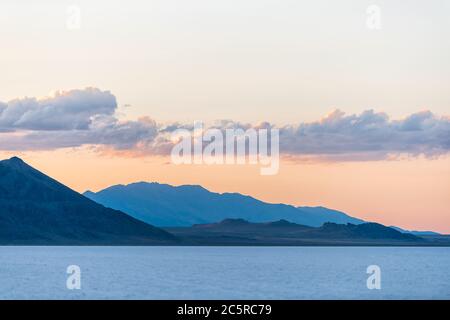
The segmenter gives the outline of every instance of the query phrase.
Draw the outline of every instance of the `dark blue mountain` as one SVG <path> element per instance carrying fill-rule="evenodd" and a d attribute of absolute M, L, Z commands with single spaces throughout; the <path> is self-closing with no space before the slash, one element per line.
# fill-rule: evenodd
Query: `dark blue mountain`
<path fill-rule="evenodd" d="M 263 223 L 252 223 L 242 219 L 226 219 L 219 223 L 205 224 L 199 224 L 189 227 L 173 227 L 165 229 L 180 238 L 184 243 L 192 245 L 245 245 L 298 246 L 318 245 L 335 246 L 365 246 L 382 245 L 386 246 L 401 245 L 429 245 L 438 244 L 410 234 L 402 233 L 394 229 L 376 223 L 344 224 L 326 223 L 320 227 L 310 227 L 289 222 L 285 220 Z"/>
<path fill-rule="evenodd" d="M 116 185 L 95 193 L 88 191 L 83 195 L 107 207 L 113 208 L 127 213 L 135 218 L 154 225 L 163 227 L 174 226 L 190 226 L 196 224 L 214 223 L 226 219 L 244 219 L 251 222 L 264 222 L 284 220 L 308 226 L 319 227 L 326 222 L 359 224 L 365 221 L 348 216 L 342 212 L 321 207 L 296 207 L 284 204 L 271 204 L 237 193 L 217 193 L 211 192 L 200 186 L 191 185 L 175 186 L 164 184 L 139 182 L 127 185 Z"/>
<path fill-rule="evenodd" d="M 79 194 L 28 165 L 19 158 L 14 157 L 8 160 L 0 161 L 0 244 L 61 245 L 117 245 L 166 244 L 175 242 L 176 238 L 167 232 L 131 217 L 122 212 L 105 207 Z"/>
<path fill-rule="evenodd" d="M 441 236 L 442 234 L 432 231 L 421 231 L 411 230 L 407 230 L 394 226 L 389 226 L 392 228 L 402 233 L 412 234 L 418 236 Z"/>

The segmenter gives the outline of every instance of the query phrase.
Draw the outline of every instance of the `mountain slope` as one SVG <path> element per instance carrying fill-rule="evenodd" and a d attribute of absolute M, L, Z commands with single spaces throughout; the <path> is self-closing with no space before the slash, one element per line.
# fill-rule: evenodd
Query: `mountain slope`
<path fill-rule="evenodd" d="M 365 222 L 349 216 L 341 212 L 321 207 L 298 207 L 282 204 L 274 204 L 266 203 L 251 197 L 236 193 L 213 193 L 199 186 L 184 185 L 176 187 L 164 184 L 139 182 L 127 185 L 116 185 L 95 193 L 87 191 L 84 195 L 93 200 L 108 207 L 123 211 L 138 219 L 157 226 L 190 226 L 194 224 L 217 222 L 229 218 L 239 218 L 254 222 L 265 222 L 283 219 L 308 226 L 321 226 L 324 222 L 347 223 L 359 224 Z"/>
<path fill-rule="evenodd" d="M 19 158 L 14 157 L 8 160 L 0 161 L 0 244 L 71 244 L 92 245 L 96 244 L 107 245 L 134 244 L 161 244 L 174 242 L 176 238 L 167 232 L 139 221 L 119 211 L 107 208 L 79 194 L 28 165 Z"/>
<path fill-rule="evenodd" d="M 167 228 L 167 230 L 181 238 L 184 243 L 195 245 L 351 245 L 432 245 L 427 241 L 414 235 L 402 233 L 394 229 L 375 223 L 364 223 L 360 225 L 327 223 L 320 227 L 311 227 L 288 222 L 284 220 L 266 223 L 251 223 L 242 219 L 226 219 L 219 223 L 195 225 L 191 227 L 179 227 Z"/>
<path fill-rule="evenodd" d="M 402 233 L 412 234 L 420 237 L 421 236 L 442 236 L 442 234 L 436 232 L 430 231 L 421 231 L 411 230 L 407 230 L 394 226 L 389 226 L 392 228 Z"/>

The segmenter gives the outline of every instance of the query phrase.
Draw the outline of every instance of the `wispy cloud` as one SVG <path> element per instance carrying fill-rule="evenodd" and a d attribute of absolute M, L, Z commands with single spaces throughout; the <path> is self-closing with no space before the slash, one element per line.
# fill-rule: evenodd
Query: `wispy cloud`
<path fill-rule="evenodd" d="M 192 129 L 192 124 L 173 123 L 168 125 L 159 124 L 155 121 L 147 117 L 132 121 L 121 121 L 116 117 L 117 105 L 116 98 L 110 92 L 92 88 L 60 92 L 53 96 L 42 99 L 32 98 L 18 99 L 5 103 L 0 102 L 0 150 L 9 151 L 49 150 L 90 145 L 103 152 L 113 153 L 124 156 L 168 155 L 174 143 L 170 135 L 178 129 Z M 418 112 L 400 120 L 391 120 L 387 114 L 370 110 L 357 115 L 348 115 L 341 111 L 336 110 L 316 122 L 300 122 L 296 124 L 278 127 L 268 122 L 253 125 L 227 120 L 218 121 L 208 127 L 222 129 L 241 128 L 245 130 L 250 128 L 275 127 L 280 130 L 280 151 L 283 155 L 296 158 L 311 157 L 328 159 L 336 161 L 385 159 L 399 155 L 424 156 L 431 157 L 446 154 L 450 151 L 450 120 L 448 116 L 438 116 L 429 111 Z"/>

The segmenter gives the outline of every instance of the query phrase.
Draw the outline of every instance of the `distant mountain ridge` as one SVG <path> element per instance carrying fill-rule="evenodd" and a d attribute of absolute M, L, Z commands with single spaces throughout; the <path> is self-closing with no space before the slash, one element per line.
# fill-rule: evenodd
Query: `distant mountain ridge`
<path fill-rule="evenodd" d="M 295 207 L 291 205 L 267 203 L 248 196 L 237 193 L 214 193 L 200 186 L 192 185 L 173 186 L 165 184 L 140 182 L 127 185 L 118 185 L 112 186 L 96 193 L 88 191 L 84 193 L 85 196 L 107 207 L 123 211 L 139 220 L 161 227 L 182 226 L 190 226 L 196 224 L 212 223 L 230 218 L 247 220 L 251 222 L 263 222 L 274 221 L 283 219 L 292 222 L 308 226 L 320 227 L 327 222 L 332 222 L 340 224 L 345 224 L 349 223 L 356 224 L 364 223 L 364 221 L 350 216 L 342 212 L 322 207 Z"/>
<path fill-rule="evenodd" d="M 410 230 L 406 230 L 399 227 L 393 226 L 389 226 L 392 228 L 403 233 L 414 234 L 412 235 L 421 236 L 441 236 L 442 234 L 432 231 L 424 231 Z"/>
<path fill-rule="evenodd" d="M 121 245 L 166 244 L 175 242 L 177 238 L 163 230 L 144 223 L 119 211 L 107 208 L 83 196 L 28 165 L 16 156 L 8 160 L 0 161 L 0 244 L 63 245 Z"/>
<path fill-rule="evenodd" d="M 292 245 L 298 246 L 321 245 L 331 246 L 338 245 L 350 246 L 395 245 L 409 246 L 422 245 L 430 245 L 429 241 L 413 235 L 402 233 L 392 228 L 375 223 L 363 223 L 358 225 L 327 223 L 320 227 L 313 227 L 301 225 L 282 220 L 265 223 L 254 223 L 241 219 L 226 219 L 218 223 L 195 225 L 191 227 L 174 227 L 165 229 L 180 238 L 183 243 L 195 245 L 277 245 L 281 246 Z"/>

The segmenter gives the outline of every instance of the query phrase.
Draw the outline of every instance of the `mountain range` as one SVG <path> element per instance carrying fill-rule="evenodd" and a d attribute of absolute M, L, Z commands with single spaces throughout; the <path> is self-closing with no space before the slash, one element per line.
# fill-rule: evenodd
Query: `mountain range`
<path fill-rule="evenodd" d="M 213 193 L 199 186 L 183 186 L 177 187 L 154 183 L 138 183 L 125 186 L 114 186 L 98 193 L 89 192 L 84 196 L 33 168 L 17 157 L 0 161 L 0 245 L 433 245 L 450 246 L 450 238 L 436 234 L 417 236 L 375 223 L 368 223 L 340 212 L 321 207 L 314 208 L 265 203 L 251 197 L 235 193 Z M 166 227 L 162 228 L 152 224 Z"/>
<path fill-rule="evenodd" d="M 429 244 L 426 240 L 415 235 L 402 233 L 394 229 L 376 223 L 348 224 L 325 223 L 320 227 L 313 227 L 301 225 L 282 220 L 265 223 L 254 223 L 241 219 L 226 219 L 219 223 L 195 225 L 191 227 L 177 227 L 165 229 L 180 238 L 183 243 L 194 245 L 266 245 L 275 246 L 279 245 L 286 246 L 324 245 L 343 246 L 363 246 L 382 245 L 386 246 L 417 245 L 424 245 Z"/>
<path fill-rule="evenodd" d="M 359 224 L 365 222 L 360 219 L 354 218 L 342 212 L 322 207 L 296 207 L 291 205 L 267 203 L 248 196 L 237 193 L 215 193 L 197 185 L 172 186 L 165 184 L 140 182 L 127 185 L 116 185 L 95 193 L 90 191 L 84 192 L 85 196 L 105 206 L 126 212 L 135 218 L 159 227 L 188 226 L 195 224 L 214 223 L 228 218 L 243 219 L 253 222 L 264 222 L 275 221 L 283 219 L 295 223 L 308 226 L 318 227 L 327 222 L 342 224 L 350 223 Z"/>

